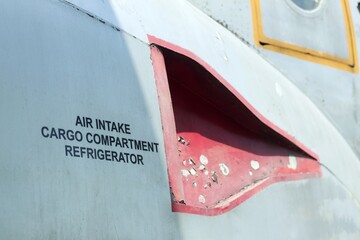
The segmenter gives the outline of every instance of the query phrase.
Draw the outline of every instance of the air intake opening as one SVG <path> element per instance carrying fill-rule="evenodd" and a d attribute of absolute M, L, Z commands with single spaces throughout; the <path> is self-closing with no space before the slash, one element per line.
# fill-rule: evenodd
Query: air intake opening
<path fill-rule="evenodd" d="M 177 211 L 207 215 L 216 215 L 228 211 L 266 186 L 273 182 L 319 176 L 320 170 L 316 155 L 275 127 L 254 110 L 231 86 L 224 85 L 224 81 L 216 77 L 203 66 L 196 61 L 184 55 L 160 46 L 152 46 L 152 54 L 157 82 L 159 99 L 163 126 L 170 184 L 173 198 L 173 210 Z"/>

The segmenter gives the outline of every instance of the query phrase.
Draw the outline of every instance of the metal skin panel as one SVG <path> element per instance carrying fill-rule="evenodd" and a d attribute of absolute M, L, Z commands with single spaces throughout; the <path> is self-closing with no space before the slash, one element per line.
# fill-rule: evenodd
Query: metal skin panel
<path fill-rule="evenodd" d="M 359 138 L 360 130 L 358 121 L 359 117 L 359 89 L 359 74 L 348 73 L 341 70 L 333 69 L 328 67 L 270 51 L 269 50 L 257 47 L 254 41 L 254 36 L 250 1 L 246 0 L 238 0 L 224 4 L 224 3 L 202 0 L 191 0 L 192 3 L 232 32 L 240 39 L 249 46 L 253 48 L 282 73 L 303 92 L 308 96 L 311 100 L 327 117 L 338 130 L 346 140 L 358 157 L 360 156 L 360 142 Z M 357 7 L 358 1 L 354 0 L 349 0 L 348 2 L 350 13 L 354 27 L 354 32 L 356 45 L 359 46 L 359 30 L 360 16 Z M 356 55 L 359 55 L 359 51 L 356 51 Z"/>
<path fill-rule="evenodd" d="M 337 130 L 338 130 L 347 141 L 340 140 L 345 145 L 349 144 L 352 149 L 357 154 L 352 157 L 345 157 L 340 155 L 346 152 L 341 150 L 337 158 L 333 158 L 333 152 L 328 150 L 323 150 L 324 158 L 319 154 L 321 159 L 328 162 L 324 164 L 328 167 L 341 179 L 346 179 L 346 185 L 355 187 L 355 183 L 349 176 L 357 176 L 350 174 L 346 170 L 341 173 L 339 172 L 343 165 L 353 164 L 357 165 L 359 153 L 359 130 L 358 117 L 359 88 L 359 74 L 354 74 L 306 61 L 297 59 L 293 57 L 277 53 L 256 47 L 253 30 L 247 27 L 252 24 L 252 18 L 250 1 L 240 0 L 225 4 L 220 7 L 216 4 L 208 1 L 191 1 L 197 6 L 232 32 L 246 44 L 252 48 L 275 67 L 307 96 L 308 96 L 318 109 L 323 112 L 326 117 Z M 348 1 L 355 26 L 357 46 L 359 44 L 359 14 L 356 1 Z M 279 84 L 267 78 L 265 82 L 271 82 L 268 89 L 274 89 L 281 95 L 288 91 L 283 89 L 283 83 Z M 335 144 L 330 139 L 323 141 L 326 138 L 313 138 L 322 145 Z M 329 133 L 319 134 L 315 130 L 309 135 L 325 136 Z M 232 14 L 226 15 L 227 12 L 233 13 L 237 11 L 238 15 Z M 353 188 L 353 194 L 357 194 L 355 188 Z M 342 161 L 337 159 L 346 159 L 346 163 Z M 284 102 L 278 102 L 279 105 L 284 105 Z M 257 109 L 262 108 L 260 105 L 256 105 Z M 307 135 L 303 132 L 300 137 Z"/>
<path fill-rule="evenodd" d="M 265 9 L 263 9 L 259 1 L 252 1 L 252 11 L 254 30 L 254 38 L 257 46 L 294 57 L 344 70 L 354 73 L 358 72 L 357 50 L 355 42 L 354 31 L 349 5 L 347 0 L 342 0 L 340 4 L 341 8 L 334 6 L 335 2 L 328 2 L 325 0 L 320 3 L 319 9 L 312 12 L 305 12 L 301 10 L 291 2 L 288 1 L 289 7 L 279 7 L 284 16 L 278 15 L 279 25 L 278 30 L 273 30 L 275 25 L 271 24 L 277 20 L 269 20 L 268 16 L 273 13 L 270 7 L 265 4 Z M 327 40 L 331 44 L 330 48 L 323 52 L 321 45 L 317 39 L 333 39 L 331 32 L 336 32 L 336 36 L 343 36 L 344 42 L 339 41 Z M 309 42 L 307 31 L 311 28 L 310 24 L 321 26 L 321 30 L 319 29 L 313 32 L 314 38 Z M 339 49 L 339 48 L 346 49 L 348 53 L 346 58 L 340 57 L 333 50 L 334 48 Z M 286 32 L 295 37 L 285 37 L 284 32 Z M 333 21 L 337 22 L 329 28 L 328 23 Z M 287 19 L 290 24 L 285 21 L 280 21 L 281 18 Z M 265 34 L 275 35 L 273 39 Z M 333 11 L 337 13 L 328 13 Z M 298 29 L 293 33 L 290 32 Z M 265 17 L 265 21 L 261 20 Z M 292 24 L 292 28 L 288 28 Z M 278 2 L 283 4 L 283 1 Z M 263 28 L 264 23 L 265 29 Z"/>
<path fill-rule="evenodd" d="M 291 0 L 279 1 L 268 1 L 260 0 L 261 10 L 261 15 L 264 35 L 269 38 L 319 52 L 333 56 L 346 60 L 350 58 L 348 50 L 347 33 L 346 35 L 347 28 L 341 1 L 322 1 L 318 9 L 308 13 L 291 6 Z"/>
<path fill-rule="evenodd" d="M 356 45 L 352 20 L 351 7 L 355 6 L 350 4 L 348 0 L 334 1 L 323 0 L 319 2 L 318 8 L 308 11 L 300 9 L 292 0 L 268 1 L 264 1 L 256 0 L 252 1 L 244 0 L 239 0 L 223 3 L 217 3 L 206 1 L 189 0 L 197 6 L 211 17 L 233 33 L 240 39 L 250 46 L 252 42 L 258 48 L 262 48 L 316 63 L 329 66 L 354 73 L 358 73 L 358 65 Z M 249 35 L 249 31 L 248 27 L 253 25 L 253 35 Z M 249 14 L 249 5 L 251 2 L 251 14 Z"/>
<path fill-rule="evenodd" d="M 359 211 L 356 199 L 359 199 L 359 167 L 357 158 L 342 137 L 311 101 L 283 75 L 230 33 L 186 2 L 180 1 L 77 1 L 78 8 L 63 1 L 49 0 L 28 1 L 0 1 L 0 28 L 3 32 L 0 41 L 0 239 L 256 239 L 358 239 L 360 226 Z M 147 34 L 151 34 L 188 50 L 208 64 L 226 80 L 265 117 L 318 154 L 324 165 L 322 178 L 275 184 L 254 196 L 232 211 L 216 217 L 198 216 L 171 212 L 164 146 L 154 77 Z M 105 132 L 76 124 L 76 116 L 103 119 L 130 124 L 132 138 L 159 143 L 159 153 L 125 149 L 144 155 L 144 165 L 125 164 L 121 162 L 65 156 L 64 145 L 76 143 L 41 136 L 41 128 L 45 126 L 77 130 L 85 133 L 89 131 Z M 82 142 L 86 147 L 95 145 Z M 180 22 L 184 14 L 189 17 Z"/>
<path fill-rule="evenodd" d="M 86 133 L 101 134 L 155 142 L 163 146 L 157 99 L 149 50 L 148 46 L 123 33 L 115 31 L 61 3 L 52 1 L 33 1 L 27 5 L 23 1 L 0 2 L 1 28 L 4 32 L 0 40 L 0 110 L 0 239 L 147 239 L 160 235 L 167 239 L 176 231 L 175 220 L 169 221 L 167 227 L 163 227 L 163 220 L 171 217 L 170 197 L 163 148 L 159 147 L 158 152 L 143 151 L 91 143 L 86 142 Z M 95 159 L 91 156 L 77 157 L 66 156 L 65 145 L 86 147 L 142 155 L 144 165 Z M 96 129 L 95 118 L 130 124 L 130 134 Z M 82 141 L 58 139 L 48 131 L 41 132 L 44 126 L 76 131 L 83 133 Z M 92 127 L 77 123 L 77 116 L 92 118 Z M 66 134 L 67 139 L 72 137 Z"/>

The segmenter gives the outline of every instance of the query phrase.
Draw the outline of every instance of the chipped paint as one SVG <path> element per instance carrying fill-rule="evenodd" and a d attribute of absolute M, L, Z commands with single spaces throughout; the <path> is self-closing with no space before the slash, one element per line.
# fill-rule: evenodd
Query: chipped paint
<path fill-rule="evenodd" d="M 212 183 L 208 182 L 204 184 L 204 189 L 211 188 L 211 184 Z"/>
<path fill-rule="evenodd" d="M 180 136 L 179 135 L 177 141 L 182 144 L 186 146 L 189 146 L 191 141 L 189 140 L 190 141 L 186 141 L 184 137 Z"/>
<path fill-rule="evenodd" d="M 226 164 L 222 163 L 220 163 L 219 166 L 221 171 L 223 175 L 227 176 L 230 172 L 230 170 L 227 166 Z"/>
<path fill-rule="evenodd" d="M 253 173 L 250 169 L 249 174 L 251 177 L 253 174 Z"/>
<path fill-rule="evenodd" d="M 212 171 L 211 174 L 211 178 L 213 182 L 218 183 L 218 177 L 216 173 L 216 171 Z"/>
<path fill-rule="evenodd" d="M 252 168 L 255 170 L 258 170 L 260 167 L 260 165 L 258 161 L 256 160 L 251 160 L 251 164 L 250 162 Z"/>
<path fill-rule="evenodd" d="M 313 177 L 318 169 L 317 157 L 310 151 L 297 142 L 292 142 L 293 138 L 264 118 L 252 108 L 243 102 L 247 102 L 218 75 L 214 80 L 211 75 L 200 66 L 195 65 L 195 69 L 179 68 L 178 64 L 186 64 L 189 60 L 172 49 L 163 49 L 166 61 L 162 60 L 161 66 L 165 66 L 165 61 L 168 63 L 169 69 L 155 67 L 155 73 L 161 70 L 161 77 L 157 80 L 159 97 L 165 91 L 167 98 L 159 98 L 163 111 L 162 116 L 164 129 L 169 129 L 164 134 L 164 143 L 176 142 L 167 148 L 167 159 L 170 183 L 173 188 L 176 199 L 182 199 L 186 200 L 186 206 L 172 205 L 173 211 L 209 215 L 216 215 L 226 212 L 274 182 Z M 207 100 L 215 104 L 215 108 L 225 106 L 228 101 L 218 102 L 221 97 L 234 96 L 238 99 L 233 99 L 238 105 L 233 108 L 227 108 L 220 116 L 211 109 L 214 105 L 209 106 Z M 255 185 L 254 189 L 248 193 L 237 195 L 239 189 L 246 191 L 248 186 L 269 175 L 272 180 L 261 186 Z M 289 171 L 287 167 L 289 154 L 297 156 L 300 171 Z M 176 174 L 179 167 L 192 172 L 187 178 L 179 178 Z M 220 90 L 202 88 L 207 83 L 207 78 L 211 78 Z M 183 137 L 185 142 L 191 139 L 191 147 L 187 146 L 176 141 L 175 135 Z M 241 124 L 244 119 L 252 126 L 256 118 L 259 122 L 254 123 L 255 133 Z M 240 113 L 239 122 L 232 121 L 229 117 L 235 111 Z M 227 209 L 217 207 L 217 202 L 222 199 L 226 199 Z M 187 167 L 175 163 L 176 159 L 186 159 Z M 258 140 L 262 144 L 253 151 L 242 146 L 256 146 Z M 198 199 L 200 193 L 206 197 L 206 204 L 201 204 Z M 227 129 L 220 129 L 212 124 L 219 123 L 225 125 Z M 180 148 L 182 152 L 177 157 L 172 148 Z M 199 116 L 202 120 L 194 122 L 188 120 Z M 275 83 L 273 83 L 271 92 L 277 97 L 275 90 Z M 314 175 L 302 174 L 309 170 L 313 171 Z M 197 165 L 188 163 L 191 157 Z M 183 83 L 190 88 L 177 87 Z M 166 70 L 174 75 L 165 75 Z M 197 188 L 192 185 L 196 180 Z M 172 108 L 168 104 L 173 100 Z M 243 127 L 245 128 L 246 134 L 242 132 Z M 182 111 L 185 106 L 188 111 Z M 153 47 L 155 53 L 159 51 Z M 169 89 L 163 89 L 169 85 Z M 236 199 L 230 196 L 236 195 Z M 297 151 L 293 150 L 295 145 Z M 285 89 L 282 90 L 285 96 Z M 211 187 L 207 184 L 211 182 Z M 298 150 L 302 150 L 301 154 Z"/>
<path fill-rule="evenodd" d="M 289 161 L 288 168 L 291 169 L 295 170 L 297 167 L 297 161 L 295 156 L 290 155 L 289 157 Z"/>
<path fill-rule="evenodd" d="M 200 163 L 204 165 L 207 165 L 208 163 L 208 159 L 205 155 L 201 155 L 200 158 Z"/>
<path fill-rule="evenodd" d="M 205 197 L 203 195 L 199 195 L 199 198 L 198 199 L 200 203 L 204 204 L 205 202 Z"/>
<path fill-rule="evenodd" d="M 189 171 L 191 175 L 195 176 L 196 174 L 197 176 L 197 171 L 193 168 L 192 167 Z"/>
<path fill-rule="evenodd" d="M 193 182 L 192 185 L 193 187 L 197 187 L 197 182 Z"/>
<path fill-rule="evenodd" d="M 182 170 L 181 171 L 182 175 L 185 177 L 189 176 L 190 174 L 190 172 L 188 170 L 184 169 Z"/>
<path fill-rule="evenodd" d="M 189 164 L 193 165 L 197 165 L 196 164 L 192 158 L 189 159 Z"/>

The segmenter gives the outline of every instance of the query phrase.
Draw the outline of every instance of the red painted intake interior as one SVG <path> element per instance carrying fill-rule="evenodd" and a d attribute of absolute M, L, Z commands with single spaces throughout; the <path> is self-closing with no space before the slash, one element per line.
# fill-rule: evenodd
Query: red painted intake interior
<path fill-rule="evenodd" d="M 238 93 L 226 85 L 225 80 L 217 78 L 202 65 L 187 56 L 163 47 L 152 47 L 152 54 L 157 85 L 163 126 L 170 185 L 172 192 L 174 211 L 208 215 L 215 215 L 223 213 L 233 208 L 269 184 L 278 181 L 292 180 L 320 176 L 320 167 L 315 155 L 310 151 L 274 126 L 269 126 L 268 122 L 245 102 Z"/>

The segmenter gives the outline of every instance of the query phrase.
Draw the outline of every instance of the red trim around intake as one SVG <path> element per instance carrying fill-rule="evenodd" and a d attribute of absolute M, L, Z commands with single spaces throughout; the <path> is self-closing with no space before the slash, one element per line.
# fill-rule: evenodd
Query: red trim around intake
<path fill-rule="evenodd" d="M 210 66 L 189 51 L 152 36 L 148 36 L 150 44 L 161 114 L 169 179 L 172 197 L 172 205 L 173 211 L 212 216 L 221 214 L 230 210 L 273 182 L 294 180 L 322 176 L 317 155 L 298 141 L 276 126 L 259 113 L 224 79 Z"/>

